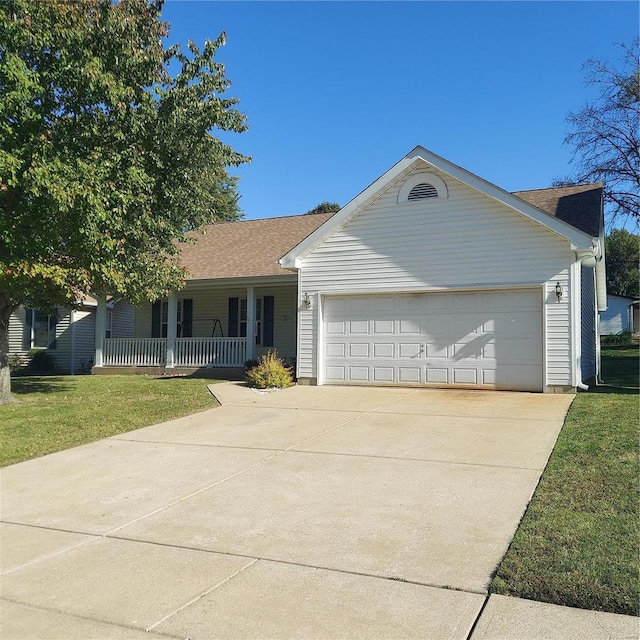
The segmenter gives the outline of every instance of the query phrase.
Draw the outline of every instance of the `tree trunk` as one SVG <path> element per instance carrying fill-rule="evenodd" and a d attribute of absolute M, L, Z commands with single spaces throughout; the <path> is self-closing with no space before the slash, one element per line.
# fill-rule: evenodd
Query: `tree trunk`
<path fill-rule="evenodd" d="M 4 306 L 0 304 L 0 404 L 17 401 L 11 394 L 11 384 L 9 362 L 9 319 L 12 309 Z"/>

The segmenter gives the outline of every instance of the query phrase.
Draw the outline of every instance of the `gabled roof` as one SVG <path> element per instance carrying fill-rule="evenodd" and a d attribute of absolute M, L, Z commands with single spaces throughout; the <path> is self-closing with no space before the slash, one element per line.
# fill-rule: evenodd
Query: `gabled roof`
<path fill-rule="evenodd" d="M 418 145 L 409 153 L 335 214 L 331 221 L 315 231 L 281 258 L 280 263 L 287 268 L 299 268 L 301 259 L 338 229 L 345 224 L 388 189 L 392 183 L 410 171 L 421 168 L 434 169 L 462 183 L 562 237 L 568 240 L 574 250 L 591 250 L 594 237 L 598 237 L 599 233 L 591 234 L 567 222 L 550 211 L 546 211 L 529 202 L 525 198 L 512 194 Z M 599 206 L 599 216 L 602 210 Z"/>
<path fill-rule="evenodd" d="M 514 195 L 561 220 L 590 235 L 596 237 L 600 236 L 602 221 L 603 182 L 593 184 L 579 185 L 513 192 Z"/>
<path fill-rule="evenodd" d="M 325 213 L 253 220 L 218 223 L 206 226 L 201 233 L 188 234 L 197 241 L 193 244 L 180 244 L 182 266 L 188 271 L 188 280 L 218 279 L 225 278 L 271 276 L 291 276 L 291 272 L 281 267 L 278 262 L 279 258 L 303 240 L 331 217 L 334 213 Z"/>

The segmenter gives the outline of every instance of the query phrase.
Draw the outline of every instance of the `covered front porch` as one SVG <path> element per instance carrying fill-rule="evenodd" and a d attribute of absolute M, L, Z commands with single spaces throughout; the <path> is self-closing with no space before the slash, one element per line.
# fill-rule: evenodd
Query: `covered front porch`
<path fill-rule="evenodd" d="M 178 370 L 215 369 L 239 370 L 249 361 L 254 360 L 270 349 L 276 349 L 284 358 L 294 358 L 296 351 L 297 282 L 290 278 L 280 276 L 276 279 L 255 278 L 248 282 L 240 282 L 236 279 L 224 281 L 188 281 L 185 288 L 163 300 L 145 303 L 135 310 L 135 322 L 125 332 L 111 323 L 106 301 L 99 299 L 96 317 L 96 335 L 94 373 L 127 372 L 149 372 L 174 372 Z"/>

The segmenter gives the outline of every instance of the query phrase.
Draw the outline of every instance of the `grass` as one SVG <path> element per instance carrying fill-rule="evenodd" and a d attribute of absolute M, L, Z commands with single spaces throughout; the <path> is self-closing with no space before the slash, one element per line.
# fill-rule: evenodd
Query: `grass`
<path fill-rule="evenodd" d="M 17 377 L 12 380 L 13 395 L 22 402 L 0 405 L 0 466 L 5 466 L 121 433 L 216 406 L 217 402 L 205 386 L 214 381 L 198 378 L 157 378 L 130 375 L 122 376 Z"/>
<path fill-rule="evenodd" d="M 491 592 L 575 607 L 634 615 L 639 615 L 640 597 L 640 519 L 638 493 L 639 469 L 639 353 L 637 347 L 610 347 L 603 350 L 603 378 L 607 384 L 577 395 L 570 409 L 554 450 L 533 498 L 510 547 L 498 570 L 491 586 Z"/>

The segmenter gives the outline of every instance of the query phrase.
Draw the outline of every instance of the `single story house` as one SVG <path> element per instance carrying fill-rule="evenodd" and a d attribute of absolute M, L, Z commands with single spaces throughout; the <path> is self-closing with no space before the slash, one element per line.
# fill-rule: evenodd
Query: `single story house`
<path fill-rule="evenodd" d="M 105 300 L 98 300 L 95 373 L 105 372 L 114 367 L 163 367 L 168 368 L 237 367 L 273 347 L 283 356 L 295 357 L 298 382 L 311 384 L 410 385 L 554 392 L 570 391 L 597 377 L 599 370 L 598 312 L 606 309 L 602 183 L 509 193 L 424 148 L 416 147 L 335 214 L 319 214 L 214 224 L 183 249 L 182 260 L 190 276 L 183 289 L 164 300 L 137 308 L 132 336 L 104 338 L 107 308 Z"/>
<path fill-rule="evenodd" d="M 94 361 L 96 337 L 95 324 L 97 305 L 97 300 L 88 295 L 76 309 L 55 308 L 54 313 L 20 306 L 11 314 L 9 322 L 9 354 L 20 358 L 23 365 L 27 365 L 34 350 L 39 349 L 47 350 L 52 356 L 56 372 L 70 374 L 90 373 Z M 134 309 L 124 301 L 109 300 L 105 307 L 105 338 L 133 335 Z"/>
<path fill-rule="evenodd" d="M 608 294 L 607 299 L 608 301 L 606 310 L 600 312 L 600 325 L 599 332 L 601 336 L 606 335 L 618 335 L 624 332 L 631 332 L 636 333 L 640 331 L 640 320 L 638 310 L 638 299 L 626 296 Z"/>

